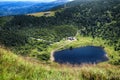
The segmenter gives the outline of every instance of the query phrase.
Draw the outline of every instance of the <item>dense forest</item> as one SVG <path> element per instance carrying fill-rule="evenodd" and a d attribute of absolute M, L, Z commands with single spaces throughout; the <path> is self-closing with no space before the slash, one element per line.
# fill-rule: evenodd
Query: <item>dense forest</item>
<path fill-rule="evenodd" d="M 0 17 L 0 44 L 10 48 L 12 50 L 16 53 L 19 54 L 27 56 L 28 55 L 34 56 L 38 55 L 39 58 L 44 60 L 44 59 L 48 60 L 49 58 L 49 56 L 45 56 L 48 54 L 46 53 L 41 55 L 41 53 L 39 56 L 39 53 L 34 51 L 31 51 L 31 49 L 37 49 L 37 51 L 45 51 L 49 45 L 50 45 L 55 42 L 57 42 L 63 39 L 64 38 L 71 36 L 75 36 L 77 32 L 78 33 L 83 36 L 89 36 L 93 38 L 93 39 L 99 37 L 107 41 L 103 44 L 107 44 L 111 46 L 114 46 L 114 50 L 120 52 L 120 27 L 119 29 L 120 23 L 120 0 L 94 0 L 90 1 L 74 1 L 66 4 L 66 6 L 59 6 L 53 9 L 54 10 L 56 10 L 55 15 L 55 16 L 48 17 L 44 16 L 38 17 L 25 15 L 21 15 L 4 17 Z M 117 64 L 119 64 L 120 58 L 118 61 L 117 59 Z M 46 57 L 48 58 L 43 58 Z"/>
<path fill-rule="evenodd" d="M 42 12 L 42 16 L 40 11 L 40 15 L 33 13 L 36 15 L 28 15 L 30 14 L 22 15 L 10 16 L 0 17 L 0 80 L 120 80 L 120 0 L 75 0 L 68 3 L 53 8 L 48 12 L 52 12 L 53 16 L 46 16 L 43 14 L 47 12 Z M 62 58 L 66 59 L 67 58 L 71 60 L 71 57 L 75 59 L 73 51 L 76 49 L 86 47 L 86 46 L 98 49 L 104 50 L 105 54 L 101 57 L 103 58 L 107 57 L 107 61 L 101 62 L 99 64 L 90 62 L 81 64 L 71 64 L 67 63 L 63 64 L 56 63 L 58 62 L 53 59 L 55 58 L 54 54 L 58 51 L 63 51 L 67 50 L 68 52 L 72 51 L 72 55 L 70 54 L 66 54 L 70 56 L 67 56 Z M 100 57 L 95 56 L 91 56 L 91 58 L 89 59 L 85 57 L 87 56 L 83 56 L 78 58 L 80 59 L 93 60 Z M 94 53 L 94 54 L 100 56 L 100 55 L 96 53 L 102 53 L 98 50 L 95 50 L 95 53 L 94 52 L 90 52 L 90 53 Z M 69 40 L 69 38 L 75 38 L 75 40 Z M 84 49 L 86 50 L 89 53 L 89 50 Z M 98 62 L 100 61 L 104 61 L 102 60 L 98 60 Z M 82 53 L 78 51 L 80 54 Z"/>
<path fill-rule="evenodd" d="M 65 5 L 67 5 L 67 9 L 66 9 L 61 12 L 57 12 L 56 15 L 58 20 L 60 18 L 60 20 L 57 21 L 60 21 L 62 20 L 65 24 L 70 23 L 71 23 L 78 26 L 79 29 L 81 34 L 85 36 L 92 36 L 93 38 L 96 37 L 102 37 L 102 38 L 110 41 L 109 45 L 115 45 L 115 50 L 119 50 L 120 49 L 119 47 L 120 45 L 118 45 L 120 40 L 119 41 L 120 35 L 119 36 L 120 32 L 120 27 L 119 29 L 120 23 L 120 13 L 119 15 L 120 11 L 119 9 L 120 7 L 120 2 L 119 0 L 113 1 L 115 0 L 109 0 L 105 1 L 104 0 L 100 0 L 96 1 L 82 1 L 81 4 L 78 5 L 79 1 L 77 2 L 75 1 L 73 6 L 72 2 L 68 4 Z M 60 14 L 62 17 L 59 17 Z M 63 22 L 59 23 L 61 24 Z"/>

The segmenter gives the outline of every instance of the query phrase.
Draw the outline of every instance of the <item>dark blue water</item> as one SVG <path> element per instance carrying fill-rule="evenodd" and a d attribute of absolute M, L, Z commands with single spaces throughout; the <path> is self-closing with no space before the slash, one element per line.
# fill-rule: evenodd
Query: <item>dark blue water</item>
<path fill-rule="evenodd" d="M 95 64 L 102 62 L 109 60 L 108 59 L 107 55 L 103 48 L 99 47 L 91 46 L 85 46 L 87 47 L 83 47 L 72 49 L 73 48 L 69 49 L 68 49 L 60 51 L 55 52 L 53 56 L 54 56 L 54 61 L 59 63 L 61 64 L 65 63 L 64 64 L 66 63 L 73 64 L 85 64 L 83 63 L 88 64 L 92 64 L 97 63 Z"/>

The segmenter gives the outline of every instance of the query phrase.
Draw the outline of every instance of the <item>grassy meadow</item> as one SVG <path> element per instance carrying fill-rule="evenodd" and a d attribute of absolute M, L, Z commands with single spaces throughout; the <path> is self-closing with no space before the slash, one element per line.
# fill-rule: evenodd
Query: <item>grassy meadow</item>
<path fill-rule="evenodd" d="M 29 14 L 26 15 L 28 15 L 37 17 L 46 16 L 48 17 L 53 16 L 55 15 L 55 11 L 49 11 L 48 13 L 50 14 L 46 15 L 44 14 L 48 12 L 41 12 Z"/>
<path fill-rule="evenodd" d="M 47 12 L 42 12 L 23 15 L 15 15 L 0 17 L 0 80 L 120 80 L 120 13 L 120 0 L 89 0 L 91 1 L 85 0 L 75 0 L 69 3 L 66 3 L 66 7 L 63 5 L 57 7 Z M 103 48 L 107 54 L 109 60 L 105 62 L 102 62 L 98 64 L 87 64 L 77 65 L 63 64 L 59 64 L 53 61 L 54 60 L 53 53 L 56 51 L 58 51 L 66 49 L 82 47 L 86 47 L 84 46 L 95 46 Z M 74 37 L 77 39 L 75 40 L 70 40 L 66 39 L 69 37 Z"/>
<path fill-rule="evenodd" d="M 111 59 L 107 62 L 105 62 L 95 65 L 86 65 L 88 64 L 80 65 L 75 65 L 73 66 L 69 64 L 67 65 L 60 65 L 56 63 L 52 62 L 49 60 L 48 62 L 44 63 L 40 61 L 35 59 L 36 58 L 25 57 L 18 55 L 16 55 L 10 51 L 10 50 L 3 47 L 0 47 L 0 80 L 119 80 L 120 78 L 120 69 L 119 71 L 120 66 L 115 66 L 111 64 L 113 60 L 117 60 L 117 58 L 118 58 L 116 53 L 112 47 L 104 44 L 106 42 L 101 39 L 97 38 L 93 39 L 89 37 L 83 37 L 77 36 L 77 40 L 75 41 L 70 41 L 62 40 L 59 42 L 53 44 L 49 47 L 47 52 L 51 52 L 53 50 L 59 50 L 69 48 L 69 46 L 77 47 L 89 45 L 100 46 L 104 46 L 105 51 L 107 52 L 109 56 L 114 55 L 116 54 L 113 59 L 109 57 Z M 67 44 L 64 43 L 68 42 L 67 43 Z"/>

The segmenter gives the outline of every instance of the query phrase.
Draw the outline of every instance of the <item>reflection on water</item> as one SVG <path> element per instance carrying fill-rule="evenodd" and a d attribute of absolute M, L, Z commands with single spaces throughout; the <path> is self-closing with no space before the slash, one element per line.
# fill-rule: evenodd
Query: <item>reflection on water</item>
<path fill-rule="evenodd" d="M 64 63 L 75 64 L 79 64 L 88 63 L 86 64 L 90 63 L 89 64 L 97 63 L 105 61 L 109 60 L 108 59 L 107 55 L 103 48 L 99 47 L 91 46 L 85 46 L 87 47 L 83 47 L 72 49 L 68 49 L 60 51 L 55 52 L 53 56 L 54 56 L 54 61 L 60 63 L 60 64 Z"/>

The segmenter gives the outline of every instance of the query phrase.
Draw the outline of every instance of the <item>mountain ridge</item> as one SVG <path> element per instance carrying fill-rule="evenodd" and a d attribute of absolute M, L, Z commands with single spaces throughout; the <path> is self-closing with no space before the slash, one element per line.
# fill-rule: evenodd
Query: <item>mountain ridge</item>
<path fill-rule="evenodd" d="M 120 26 L 120 0 L 96 0 L 93 2 L 89 2 L 91 1 L 79 3 L 71 3 L 65 7 L 59 8 L 54 11 L 54 15 L 50 16 L 45 16 L 43 11 L 43 15 L 20 15 L 4 17 L 0 17 L 0 45 L 3 45 L 4 47 L 0 47 L 0 79 L 3 80 L 49 80 L 47 79 L 55 80 L 53 79 L 60 80 L 114 80 L 120 80 Z M 72 50 L 78 47 L 83 47 L 86 46 L 95 46 L 98 48 L 104 49 L 107 54 L 106 56 L 109 58 L 109 61 L 103 62 L 104 63 L 95 64 L 71 65 L 67 63 L 63 64 L 59 64 L 55 62 L 52 62 L 52 60 L 55 61 L 53 55 L 54 51 L 59 51 L 67 49 L 71 51 Z M 36 60 L 39 63 L 41 64 L 36 64 Z M 75 37 L 75 40 L 71 39 Z M 6 47 L 10 50 L 5 49 Z M 50 11 L 47 12 L 50 13 Z M 91 58 L 94 59 L 94 57 Z"/>
<path fill-rule="evenodd" d="M 65 3 L 67 3 L 67 1 L 59 1 L 58 3 L 58 1 L 43 3 L 45 2 L 40 3 L 42 2 L 27 2 L 22 1 L 18 2 L 0 2 L 0 8 L 1 6 L 0 11 L 0 16 L 4 16 L 17 15 L 21 15 L 25 14 L 38 12 L 45 11 L 46 11 L 56 6 L 61 5 Z"/>

